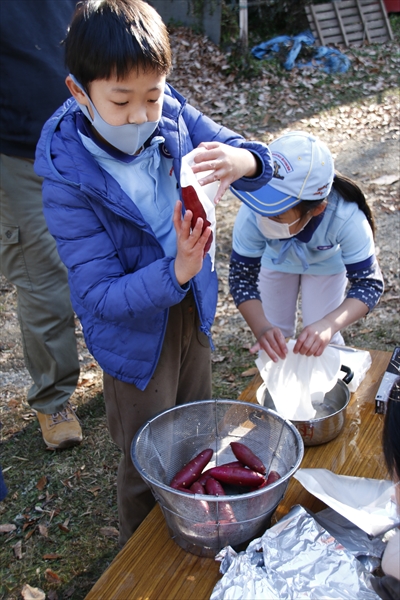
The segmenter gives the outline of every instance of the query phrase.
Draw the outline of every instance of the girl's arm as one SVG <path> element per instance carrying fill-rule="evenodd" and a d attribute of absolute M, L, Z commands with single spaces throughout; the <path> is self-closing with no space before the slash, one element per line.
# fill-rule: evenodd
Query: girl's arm
<path fill-rule="evenodd" d="M 347 265 L 347 275 L 351 284 L 346 298 L 339 307 L 318 321 L 304 328 L 298 337 L 293 352 L 312 356 L 320 356 L 335 333 L 363 317 L 374 308 L 382 294 L 384 288 L 382 275 L 378 263 L 373 255 L 367 262 L 372 264 L 367 267 L 360 269 L 352 265 Z"/>
<path fill-rule="evenodd" d="M 249 351 L 255 353 L 261 349 L 265 350 L 269 357 L 275 362 L 280 358 L 285 358 L 287 351 L 286 341 L 280 329 L 272 326 L 265 316 L 258 289 L 258 278 L 260 267 L 260 258 L 250 258 L 241 256 L 233 250 L 230 262 L 229 282 L 230 290 L 236 305 L 252 331 L 256 338 L 257 342 Z"/>
<path fill-rule="evenodd" d="M 257 341 L 250 349 L 250 353 L 256 353 L 262 348 L 275 363 L 279 358 L 284 359 L 288 351 L 285 339 L 281 331 L 278 327 L 273 327 L 271 323 L 266 319 L 262 305 L 260 300 L 253 299 L 242 303 L 237 307 L 244 318 L 255 336 Z"/>
<path fill-rule="evenodd" d="M 338 308 L 328 314 L 322 319 L 311 324 L 304 328 L 298 337 L 292 352 L 308 356 L 320 356 L 336 332 L 355 322 L 367 314 L 368 310 L 368 306 L 361 301 L 353 298 L 346 298 Z"/>

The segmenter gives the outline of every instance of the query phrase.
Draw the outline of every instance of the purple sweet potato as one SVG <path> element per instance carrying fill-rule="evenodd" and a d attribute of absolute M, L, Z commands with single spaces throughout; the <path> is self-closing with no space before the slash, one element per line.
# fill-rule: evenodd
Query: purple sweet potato
<path fill-rule="evenodd" d="M 236 522 L 235 516 L 231 506 L 228 502 L 222 501 L 218 503 L 218 518 L 219 522 L 225 521 L 226 522 Z M 205 484 L 207 494 L 215 496 L 225 496 L 225 492 L 220 482 L 211 477 L 206 481 L 206 486 Z"/>
<path fill-rule="evenodd" d="M 230 445 L 234 454 L 238 460 L 248 467 L 252 470 L 265 475 L 266 473 L 266 468 L 260 458 L 255 454 L 245 445 L 239 442 L 231 442 Z"/>
<path fill-rule="evenodd" d="M 267 485 L 269 485 L 280 479 L 281 477 L 279 473 L 273 470 L 269 473 L 267 480 Z"/>
<path fill-rule="evenodd" d="M 205 466 L 209 463 L 213 454 L 213 449 L 205 449 L 193 459 L 186 464 L 173 478 L 170 483 L 170 486 L 175 489 L 180 487 L 189 488 L 191 484 L 198 479 Z"/>
<path fill-rule="evenodd" d="M 262 484 L 265 479 L 265 477 L 259 473 L 244 467 L 228 467 L 223 465 L 218 467 L 214 467 L 209 470 L 210 475 L 215 479 L 223 483 L 225 483 L 247 487 L 257 487 Z"/>

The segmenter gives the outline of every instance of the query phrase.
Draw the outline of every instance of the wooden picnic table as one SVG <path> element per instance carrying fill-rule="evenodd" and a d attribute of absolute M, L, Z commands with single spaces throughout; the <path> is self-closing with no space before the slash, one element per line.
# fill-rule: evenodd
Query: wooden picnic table
<path fill-rule="evenodd" d="M 85 600 L 207 600 L 220 577 L 219 563 L 212 558 L 202 558 L 184 551 L 170 537 L 161 511 L 158 504 L 150 513 L 88 594 Z M 384 465 L 381 439 L 384 416 L 375 412 L 375 395 L 382 377 L 391 357 L 391 352 L 371 351 L 372 364 L 364 380 L 352 397 L 347 410 L 345 426 L 337 438 L 326 444 L 306 448 L 301 468 L 326 468 L 338 474 L 381 479 L 389 477 Z M 298 481 L 292 478 L 285 495 L 273 516 L 272 523 L 285 516 L 293 505 L 298 504 L 317 512 L 325 507 L 323 503 L 306 491 Z M 256 391 L 263 380 L 257 374 L 238 399 L 256 403 Z"/>

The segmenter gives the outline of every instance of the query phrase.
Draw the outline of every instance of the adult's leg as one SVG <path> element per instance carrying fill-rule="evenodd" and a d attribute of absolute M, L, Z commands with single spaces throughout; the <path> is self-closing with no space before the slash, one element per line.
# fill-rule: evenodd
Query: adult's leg
<path fill-rule="evenodd" d="M 302 312 L 303 322 L 304 327 L 324 317 L 329 313 L 337 308 L 344 301 L 347 282 L 346 272 L 345 271 L 334 275 L 301 275 Z M 339 331 L 331 338 L 331 343 L 340 345 L 344 345 L 344 339 Z"/>
<path fill-rule="evenodd" d="M 28 394 L 28 401 L 32 408 L 44 414 L 53 414 L 63 410 L 75 389 L 79 375 L 79 365 L 74 327 L 74 315 L 71 304 L 66 269 L 60 260 L 54 240 L 47 228 L 42 209 L 41 179 L 34 173 L 32 160 L 1 155 L 1 270 L 5 277 L 17 287 L 18 307 L 18 316 L 21 329 L 26 366 L 34 382 Z"/>
<path fill-rule="evenodd" d="M 211 374 L 210 345 L 205 335 L 198 332 L 198 317 L 192 293 L 188 293 L 187 297 L 179 304 L 170 308 L 168 323 L 161 355 L 155 373 L 145 390 L 141 391 L 135 386 L 116 379 L 104 372 L 104 393 L 109 431 L 112 438 L 122 451 L 122 457 L 118 468 L 117 485 L 117 496 L 120 532 L 119 541 L 123 546 L 154 505 L 154 498 L 132 463 L 130 452 L 132 440 L 137 431 L 146 421 L 162 411 L 184 402 L 211 398 Z"/>
<path fill-rule="evenodd" d="M 300 275 L 280 272 L 267 269 L 262 267 L 260 271 L 259 280 L 259 287 L 263 308 L 267 319 L 274 326 L 279 327 L 286 338 L 294 338 L 296 331 L 297 301 L 299 292 L 300 280 Z"/>

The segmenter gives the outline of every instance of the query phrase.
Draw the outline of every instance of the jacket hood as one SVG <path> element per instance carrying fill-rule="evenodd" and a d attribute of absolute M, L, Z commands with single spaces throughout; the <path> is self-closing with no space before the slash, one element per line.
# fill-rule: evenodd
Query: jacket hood
<path fill-rule="evenodd" d="M 44 126 L 37 147 L 34 168 L 36 173 L 41 177 L 83 189 L 88 188 L 93 193 L 93 188 L 91 184 L 94 164 L 95 163 L 100 174 L 102 170 L 87 150 L 82 148 L 82 143 L 76 125 L 76 114 L 81 111 L 74 98 L 69 98 L 51 117 Z M 177 125 L 178 118 L 186 102 L 184 98 L 168 84 L 166 83 L 162 114 L 159 126 L 154 135 L 158 133 L 162 135 L 165 129 L 169 135 L 178 136 Z M 100 191 L 107 196 L 107 181 L 103 174 L 101 178 L 103 185 Z M 97 180 L 96 190 L 99 191 L 99 180 Z M 81 147 L 78 153 L 76 144 Z M 75 159 L 79 155 L 79 162 Z M 176 158 L 171 151 L 172 156 Z"/>

